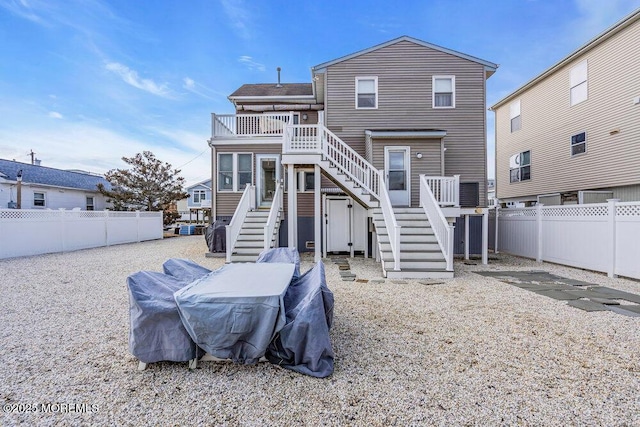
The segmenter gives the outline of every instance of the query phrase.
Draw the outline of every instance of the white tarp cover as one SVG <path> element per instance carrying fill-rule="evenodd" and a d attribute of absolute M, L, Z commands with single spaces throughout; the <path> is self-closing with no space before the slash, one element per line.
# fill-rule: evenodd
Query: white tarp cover
<path fill-rule="evenodd" d="M 269 346 L 266 356 L 271 363 L 277 364 L 294 371 L 316 377 L 326 377 L 332 374 L 334 367 L 334 355 L 329 335 L 329 331 L 333 318 L 334 298 L 332 292 L 327 288 L 323 262 L 318 262 L 314 267 L 299 278 L 293 281 L 287 290 L 284 300 L 286 319 L 286 324 Z"/>
<path fill-rule="evenodd" d="M 285 325 L 284 295 L 294 273 L 295 265 L 288 263 L 240 263 L 225 265 L 182 289 L 175 292 L 174 296 L 183 324 L 197 345 L 213 356 L 222 359 L 231 359 L 234 363 L 249 364 L 257 363 L 265 354 L 267 348 L 277 332 Z"/>
<path fill-rule="evenodd" d="M 131 275 L 127 279 L 130 307 L 130 323 L 129 346 L 130 352 L 143 363 L 150 363 L 164 361 L 173 361 L 177 362 L 186 361 L 196 358 L 197 347 L 182 323 L 174 297 L 174 292 L 182 288 L 188 283 L 175 277 L 156 272 L 141 271 Z"/>

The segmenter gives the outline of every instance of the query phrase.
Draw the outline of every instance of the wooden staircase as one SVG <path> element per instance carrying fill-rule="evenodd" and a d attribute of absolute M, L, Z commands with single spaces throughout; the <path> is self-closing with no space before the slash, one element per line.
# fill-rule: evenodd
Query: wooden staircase
<path fill-rule="evenodd" d="M 239 236 L 231 255 L 231 262 L 255 262 L 259 255 L 264 249 L 265 243 L 264 232 L 269 214 L 269 209 L 258 209 L 247 213 L 246 217 L 242 225 Z M 270 245 L 271 248 L 276 247 L 278 243 L 277 239 L 281 220 L 282 213 L 279 213 L 275 228 Z"/>
<path fill-rule="evenodd" d="M 373 209 L 372 216 L 376 231 L 383 273 L 389 278 L 453 278 L 453 271 L 447 271 L 447 263 L 423 208 L 397 208 L 393 209 L 398 223 L 401 227 L 400 248 L 401 248 L 400 271 L 394 270 L 394 263 L 387 231 L 380 208 Z"/>

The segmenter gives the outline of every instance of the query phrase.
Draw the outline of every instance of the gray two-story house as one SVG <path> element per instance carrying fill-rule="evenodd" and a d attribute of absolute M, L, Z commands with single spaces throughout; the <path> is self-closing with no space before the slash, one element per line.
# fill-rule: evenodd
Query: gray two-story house
<path fill-rule="evenodd" d="M 212 206 L 214 218 L 232 217 L 227 234 L 228 261 L 252 261 L 260 250 L 279 244 L 316 251 L 316 259 L 327 252 L 360 251 L 381 261 L 383 273 L 388 277 L 451 277 L 453 273 L 453 223 L 465 210 L 486 207 L 486 144 L 485 81 L 498 69 L 496 64 L 406 36 L 312 67 L 310 84 L 246 84 L 229 96 L 236 109 L 236 115 L 212 115 Z"/>

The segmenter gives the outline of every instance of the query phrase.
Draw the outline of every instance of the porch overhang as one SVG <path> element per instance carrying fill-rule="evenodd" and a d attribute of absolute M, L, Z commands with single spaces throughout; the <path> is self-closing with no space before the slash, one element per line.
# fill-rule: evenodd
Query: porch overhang
<path fill-rule="evenodd" d="M 365 130 L 365 134 L 373 139 L 396 139 L 400 138 L 405 139 L 409 139 L 413 138 L 418 139 L 439 139 L 444 138 L 447 134 L 446 130 L 430 129 L 386 129 L 384 130 Z"/>

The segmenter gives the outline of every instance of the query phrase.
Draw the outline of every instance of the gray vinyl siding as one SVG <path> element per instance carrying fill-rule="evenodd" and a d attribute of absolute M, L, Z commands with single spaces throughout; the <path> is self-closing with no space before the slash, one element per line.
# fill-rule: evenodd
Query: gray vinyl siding
<path fill-rule="evenodd" d="M 418 207 L 420 198 L 419 194 L 420 188 L 419 175 L 423 174 L 431 176 L 442 176 L 441 169 L 441 139 L 435 139 L 418 140 L 414 139 L 400 139 L 392 141 L 386 139 L 377 141 L 373 139 L 372 149 L 373 165 L 380 170 L 384 170 L 384 151 L 385 146 L 410 146 L 411 188 L 411 207 Z M 415 158 L 418 151 L 424 156 L 420 159 Z"/>
<path fill-rule="evenodd" d="M 213 175 L 217 178 L 217 157 L 219 154 L 232 153 L 253 153 L 253 184 L 256 184 L 256 155 L 261 154 L 277 154 L 281 155 L 282 151 L 281 145 L 277 144 L 269 144 L 265 145 L 255 144 L 239 144 L 235 145 L 221 145 L 216 147 L 216 155 L 213 164 Z M 231 216 L 233 215 L 242 195 L 244 189 L 240 189 L 236 192 L 226 191 L 217 191 L 217 182 L 213 190 L 215 192 L 216 216 Z M 305 193 L 301 192 L 297 194 L 298 216 L 314 216 L 314 200 L 312 192 Z M 285 214 L 286 215 L 288 203 L 287 191 L 284 195 Z M 280 173 L 286 184 L 286 175 L 283 167 Z"/>
<path fill-rule="evenodd" d="M 484 65 L 407 41 L 397 43 L 327 67 L 327 98 L 325 102 L 327 127 L 361 154 L 365 156 L 365 129 L 441 129 L 447 132 L 444 142 L 446 149 L 444 175 L 451 176 L 459 173 L 462 182 L 480 182 L 481 206 L 486 206 L 486 137 L 485 114 L 485 74 Z M 455 75 L 455 109 L 432 109 L 432 79 L 433 75 Z M 378 108 L 373 110 L 355 108 L 355 76 L 378 76 Z"/>
<path fill-rule="evenodd" d="M 617 187 L 613 189 L 613 198 L 616 198 L 623 202 L 632 201 L 640 201 L 640 184 L 638 185 L 627 186 L 621 187 Z"/>
<path fill-rule="evenodd" d="M 579 56 L 533 86 L 496 108 L 496 161 L 497 197 L 501 199 L 525 198 L 539 194 L 608 188 L 640 184 L 640 105 L 634 105 L 632 99 L 640 95 L 640 80 L 638 72 L 640 53 L 640 20 Z M 569 79 L 571 67 L 586 59 L 588 63 L 588 100 L 570 107 L 570 86 Z M 509 183 L 509 156 L 526 150 L 531 150 L 531 181 Z M 510 133 L 509 105 L 517 98 L 521 101 L 521 130 Z M 586 153 L 571 157 L 570 136 L 586 131 Z"/>

